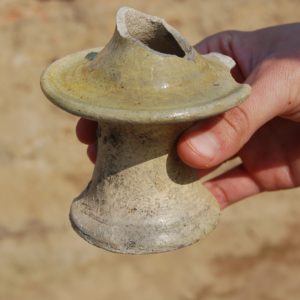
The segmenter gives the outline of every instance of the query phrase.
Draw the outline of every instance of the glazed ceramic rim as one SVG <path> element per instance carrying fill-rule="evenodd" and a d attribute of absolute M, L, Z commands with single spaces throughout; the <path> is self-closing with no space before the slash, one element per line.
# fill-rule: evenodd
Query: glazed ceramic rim
<path fill-rule="evenodd" d="M 98 52 L 103 48 L 92 48 L 68 55 L 56 61 L 46 68 L 41 77 L 41 89 L 50 101 L 59 107 L 75 115 L 89 119 L 99 121 L 115 122 L 138 123 L 144 124 L 151 123 L 161 124 L 162 123 L 172 123 L 193 121 L 213 116 L 224 112 L 230 109 L 244 101 L 250 93 L 251 87 L 246 84 L 241 84 L 229 94 L 224 97 L 215 98 L 215 100 L 197 105 L 180 108 L 165 110 L 140 110 L 136 111 L 124 109 L 109 108 L 90 104 L 86 102 L 80 102 L 80 100 L 67 94 L 62 90 L 54 89 L 50 83 L 50 78 L 56 77 L 52 70 L 53 66 L 62 65 L 67 65 L 69 61 L 80 63 L 85 59 L 86 55 L 91 52 Z"/>

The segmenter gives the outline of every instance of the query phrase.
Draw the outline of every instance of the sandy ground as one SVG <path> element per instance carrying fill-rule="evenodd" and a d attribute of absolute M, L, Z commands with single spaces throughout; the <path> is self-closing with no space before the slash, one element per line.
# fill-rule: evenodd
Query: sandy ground
<path fill-rule="evenodd" d="M 74 299 L 157 299 L 199 299 L 203 300 L 226 299 L 264 299 L 268 300 L 287 299 L 291 300 L 300 298 L 300 219 L 299 190 L 265 194 L 249 199 L 224 211 L 219 226 L 208 238 L 193 246 L 171 253 L 139 257 L 112 254 L 91 246 L 78 237 L 72 230 L 68 220 L 69 203 L 83 188 L 90 178 L 92 166 L 86 157 L 84 146 L 77 142 L 74 133 L 76 118 L 58 109 L 46 100 L 39 89 L 39 77 L 44 67 L 57 58 L 72 52 L 105 44 L 113 33 L 115 10 L 125 2 L 114 0 L 106 1 L 102 0 L 68 1 L 0 0 L 0 106 L 1 110 L 0 163 L 0 300 Z M 126 4 L 164 18 L 178 29 L 193 43 L 208 35 L 221 30 L 232 29 L 250 30 L 276 24 L 299 21 L 300 13 L 298 0 L 254 0 L 250 1 L 236 0 L 179 0 L 175 1 L 167 0 L 135 1 L 127 0 Z"/>

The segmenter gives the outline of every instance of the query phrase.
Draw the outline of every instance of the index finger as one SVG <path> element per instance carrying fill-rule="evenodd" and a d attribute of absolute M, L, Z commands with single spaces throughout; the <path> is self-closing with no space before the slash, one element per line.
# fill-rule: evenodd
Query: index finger
<path fill-rule="evenodd" d="M 94 144 L 97 138 L 97 134 L 96 133 L 98 126 L 97 122 L 82 118 L 80 118 L 76 126 L 76 134 L 79 141 L 85 144 Z"/>

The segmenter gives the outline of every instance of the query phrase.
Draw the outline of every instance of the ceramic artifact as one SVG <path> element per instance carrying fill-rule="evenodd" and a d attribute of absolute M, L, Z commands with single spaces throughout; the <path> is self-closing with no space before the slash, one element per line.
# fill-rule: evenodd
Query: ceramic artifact
<path fill-rule="evenodd" d="M 51 64 L 42 75 L 41 84 L 43 91 L 52 102 L 73 114 L 98 121 L 98 154 L 92 179 L 83 192 L 73 201 L 70 212 L 70 220 L 77 233 L 92 244 L 110 251 L 135 254 L 162 252 L 177 249 L 191 244 L 202 238 L 215 228 L 218 221 L 220 209 L 216 200 L 198 181 L 197 172 L 183 164 L 176 154 L 175 145 L 177 137 L 195 121 L 221 113 L 237 105 L 246 98 L 251 88 L 245 84 L 239 84 L 230 76 L 230 69 L 235 65 L 231 58 L 216 53 L 200 56 L 177 31 L 160 18 L 148 15 L 127 7 L 121 7 L 117 13 L 115 34 L 104 48 L 90 49 L 67 56 Z"/>

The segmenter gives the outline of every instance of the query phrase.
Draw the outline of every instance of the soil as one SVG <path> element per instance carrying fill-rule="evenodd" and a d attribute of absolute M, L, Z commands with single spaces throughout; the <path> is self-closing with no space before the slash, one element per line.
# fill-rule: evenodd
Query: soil
<path fill-rule="evenodd" d="M 170 253 L 146 256 L 117 255 L 96 248 L 86 243 L 73 232 L 68 219 L 69 207 L 72 199 L 80 193 L 89 180 L 93 167 L 86 157 L 85 147 L 76 140 L 74 129 L 77 118 L 57 108 L 45 99 L 39 87 L 39 78 L 42 71 L 50 62 L 66 54 L 84 49 L 104 45 L 113 34 L 116 9 L 125 3 L 118 0 L 68 0 L 38 0 L 0 0 L 0 105 L 1 111 L 0 164 L 0 300 L 69 299 L 145 299 L 203 300 L 228 299 L 264 299 L 269 300 L 300 299 L 300 220 L 299 189 L 259 195 L 228 208 L 223 212 L 219 226 L 209 237 L 193 246 Z M 127 0 L 126 4 L 146 12 L 163 17 L 193 43 L 213 33 L 226 29 L 252 30 L 267 26 L 298 21 L 300 16 L 298 0 L 254 0 L 250 1 L 236 0 L 164 0 L 141 1 Z"/>

